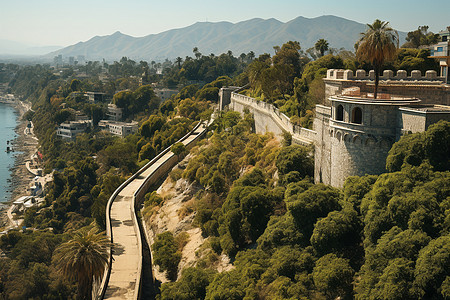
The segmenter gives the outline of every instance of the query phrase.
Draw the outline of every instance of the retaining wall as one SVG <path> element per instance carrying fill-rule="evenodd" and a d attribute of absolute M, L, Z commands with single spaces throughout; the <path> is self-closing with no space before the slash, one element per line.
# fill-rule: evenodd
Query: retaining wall
<path fill-rule="evenodd" d="M 266 103 L 247 96 L 232 92 L 230 95 L 229 107 L 233 110 L 243 113 L 246 108 L 251 112 L 252 112 L 255 120 L 255 129 L 257 133 L 263 134 L 267 132 L 273 132 L 279 140 L 280 138 L 281 140 L 283 132 L 287 132 L 291 133 L 293 142 L 297 144 L 309 145 L 313 143 L 316 135 L 315 131 L 301 127 L 302 126 L 295 125 L 290 122 L 290 118 L 283 113 L 277 108 L 271 104 Z M 224 100 L 224 103 L 229 102 Z"/>
<path fill-rule="evenodd" d="M 161 177 L 166 175 L 170 170 L 177 163 L 179 158 L 172 153 L 172 155 L 159 165 L 151 174 L 146 177 L 144 181 L 136 191 L 133 197 L 133 202 L 130 208 L 132 212 L 133 222 L 137 238 L 138 247 L 141 258 L 138 266 L 136 283 L 135 288 L 135 299 L 139 299 L 141 294 L 142 282 L 142 253 L 143 249 L 142 244 L 142 236 L 140 231 L 139 222 L 136 212 L 139 208 L 150 186 L 156 183 Z M 128 179 L 121 185 L 116 190 L 111 196 L 107 204 L 106 211 L 106 232 L 113 244 L 114 238 L 112 230 L 111 217 L 111 207 L 118 194 L 128 185 L 145 171 L 156 163 L 161 158 L 169 152 L 170 152 L 170 147 L 168 147 Z M 176 142 L 183 142 L 188 150 L 193 147 L 196 142 L 200 139 L 207 130 L 207 126 L 201 123 L 199 123 L 194 129 Z M 96 294 L 98 299 L 103 299 L 107 289 L 112 266 L 112 253 L 110 248 L 109 251 L 109 262 L 106 267 L 104 276 Z"/>

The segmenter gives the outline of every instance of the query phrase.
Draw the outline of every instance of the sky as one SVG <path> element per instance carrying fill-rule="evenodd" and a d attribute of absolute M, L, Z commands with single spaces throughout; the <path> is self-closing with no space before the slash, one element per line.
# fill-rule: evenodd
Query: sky
<path fill-rule="evenodd" d="M 274 18 L 285 23 L 299 16 L 312 18 L 324 15 L 334 15 L 362 23 L 371 23 L 377 18 L 384 21 L 389 21 L 392 27 L 400 31 L 411 31 L 422 25 L 429 25 L 430 31 L 437 32 L 449 26 L 450 0 L 435 0 L 431 2 L 420 0 L 378 0 L 374 1 L 354 0 L 231 0 L 163 0 L 159 1 L 149 0 L 9 0 L 0 0 L 0 39 L 16 41 L 35 46 L 68 46 L 81 41 L 86 41 L 95 36 L 109 35 L 117 31 L 136 37 L 159 33 L 167 30 L 189 26 L 197 22 L 213 22 L 228 21 L 234 23 L 254 18 Z"/>

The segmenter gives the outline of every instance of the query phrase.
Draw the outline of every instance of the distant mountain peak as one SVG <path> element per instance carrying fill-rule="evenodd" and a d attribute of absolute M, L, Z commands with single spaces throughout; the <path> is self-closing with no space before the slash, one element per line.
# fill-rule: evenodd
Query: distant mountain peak
<path fill-rule="evenodd" d="M 299 41 L 303 49 L 307 49 L 313 46 L 317 40 L 322 38 L 327 40 L 331 48 L 344 48 L 353 50 L 353 46 L 359 37 L 360 32 L 365 31 L 366 25 L 339 17 L 330 15 L 313 18 L 307 18 L 300 16 L 287 22 L 282 22 L 274 18 L 265 19 L 255 18 L 235 23 L 226 21 L 216 22 L 198 22 L 183 28 L 172 29 L 158 34 L 152 34 L 142 37 L 133 37 L 117 31 L 110 35 L 93 38 L 85 42 L 79 43 L 49 54 L 48 57 L 52 57 L 57 54 L 61 54 L 66 57 L 89 53 L 89 60 L 100 60 L 104 58 L 108 60 L 117 60 L 124 56 L 128 57 L 134 60 L 156 60 L 173 59 L 177 57 L 192 56 L 192 48 L 197 46 L 201 53 L 212 53 L 219 55 L 230 50 L 237 55 L 252 51 L 257 55 L 264 53 L 273 53 L 273 46 L 280 45 L 289 41 Z M 401 41 L 406 37 L 405 33 L 399 32 Z"/>

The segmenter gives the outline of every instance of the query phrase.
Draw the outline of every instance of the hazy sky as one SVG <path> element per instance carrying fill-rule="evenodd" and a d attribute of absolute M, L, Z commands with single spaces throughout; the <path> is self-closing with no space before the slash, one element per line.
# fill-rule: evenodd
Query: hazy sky
<path fill-rule="evenodd" d="M 376 18 L 390 22 L 395 29 L 402 31 L 411 31 L 422 25 L 430 25 L 430 30 L 436 32 L 450 26 L 450 0 L 435 0 L 431 2 L 420 0 L 312 0 L 308 1 L 298 0 L 165 0 L 158 1 L 148 0 L 8 0 L 0 0 L 0 39 L 5 39 L 43 46 L 48 45 L 66 46 L 87 40 L 97 35 L 108 35 L 118 31 L 136 37 L 162 32 L 170 29 L 188 26 L 196 22 L 208 22 L 229 21 L 234 23 L 257 17 L 266 19 L 273 18 L 286 22 L 300 16 L 311 18 L 323 15 L 335 15 L 363 23 L 372 23 Z"/>

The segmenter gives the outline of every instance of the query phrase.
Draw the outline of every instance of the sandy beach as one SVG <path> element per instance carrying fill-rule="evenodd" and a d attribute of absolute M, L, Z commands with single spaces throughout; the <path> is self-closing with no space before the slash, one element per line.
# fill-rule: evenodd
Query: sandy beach
<path fill-rule="evenodd" d="M 17 126 L 15 129 L 17 136 L 13 143 L 14 147 L 18 152 L 15 153 L 15 161 L 14 165 L 11 169 L 11 179 L 9 189 L 11 192 L 10 202 L 19 197 L 19 196 L 28 195 L 27 189 L 29 186 L 31 181 L 35 176 L 28 171 L 26 167 L 26 161 L 30 160 L 30 156 L 37 150 L 38 142 L 33 136 L 25 134 L 25 129 L 27 125 L 26 121 L 22 120 L 22 115 L 32 106 L 17 100 L 14 106 L 19 115 L 18 119 L 19 121 Z M 9 206 L 3 205 L 0 211 L 0 229 L 8 225 L 9 221 L 7 215 L 7 210 Z"/>

